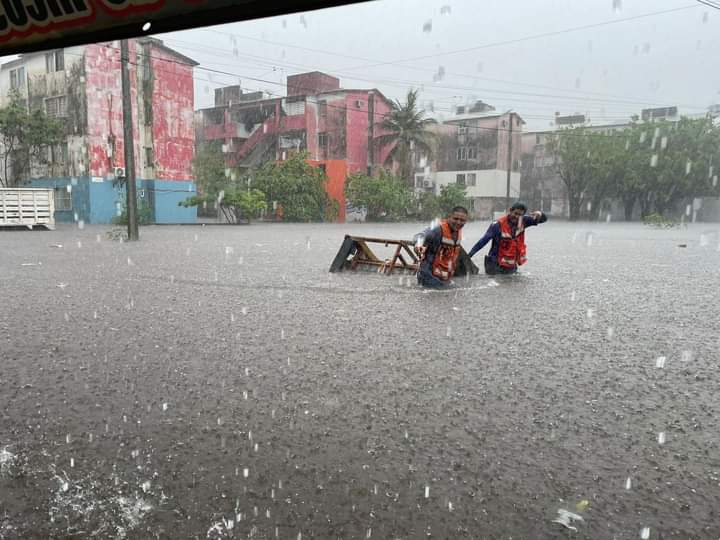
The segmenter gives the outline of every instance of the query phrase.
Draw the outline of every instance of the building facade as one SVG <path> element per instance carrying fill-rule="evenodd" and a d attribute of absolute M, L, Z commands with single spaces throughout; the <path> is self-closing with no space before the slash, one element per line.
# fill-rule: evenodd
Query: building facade
<path fill-rule="evenodd" d="M 125 168 L 120 53 L 119 41 L 71 47 L 55 51 L 26 54 L 0 67 L 0 92 L 5 106 L 15 93 L 31 112 L 41 108 L 49 116 L 61 119 L 65 129 L 65 141 L 57 147 L 48 149 L 47 163 L 31 163 L 29 177 L 20 180 L 35 187 L 53 187 L 56 191 L 56 220 L 92 223 L 110 223 L 122 210 L 125 199 L 124 187 L 115 181 Z M 159 223 L 195 222 L 195 209 L 180 208 L 177 203 L 196 192 L 191 167 L 194 150 L 193 110 L 194 106 L 193 68 L 197 63 L 164 45 L 162 41 L 152 38 L 140 38 L 129 42 L 130 55 L 129 66 L 131 90 L 135 168 L 141 204 L 150 212 L 150 220 Z"/>
<path fill-rule="evenodd" d="M 481 102 L 468 107 L 458 107 L 455 115 L 434 127 L 436 146 L 432 159 L 422 156 L 416 160 L 415 187 L 417 191 L 432 191 L 438 195 L 444 186 L 454 184 L 464 186 L 471 205 L 470 211 L 476 218 L 491 218 L 495 212 L 504 210 L 507 206 L 508 184 L 508 169 L 510 170 L 509 179 L 510 200 L 517 199 L 520 193 L 520 168 L 521 140 L 524 122 L 516 112 L 498 113 L 490 106 Z"/>
<path fill-rule="evenodd" d="M 340 205 L 340 221 L 345 221 L 346 207 L 344 189 L 347 176 L 351 174 L 371 172 L 384 163 L 389 149 L 378 149 L 373 141 L 381 133 L 380 125 L 384 117 L 391 109 L 391 104 L 378 89 L 342 89 L 338 78 L 319 72 L 310 72 L 287 77 L 287 96 L 268 98 L 260 93 L 244 93 L 239 86 L 216 89 L 214 107 L 198 111 L 196 118 L 198 144 L 214 141 L 221 142 L 230 175 L 255 167 L 266 161 L 283 161 L 296 152 L 307 152 L 310 163 L 323 169 L 328 177 L 327 191 Z"/>

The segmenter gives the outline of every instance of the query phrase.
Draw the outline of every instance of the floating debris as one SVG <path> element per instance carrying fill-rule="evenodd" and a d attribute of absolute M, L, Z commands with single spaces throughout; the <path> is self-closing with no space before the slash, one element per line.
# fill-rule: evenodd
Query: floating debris
<path fill-rule="evenodd" d="M 573 531 L 577 531 L 576 527 L 571 524 L 576 521 L 580 522 L 584 522 L 584 518 L 578 514 L 570 512 L 564 509 L 558 509 L 558 517 L 551 522 L 560 524 L 569 529 Z"/>

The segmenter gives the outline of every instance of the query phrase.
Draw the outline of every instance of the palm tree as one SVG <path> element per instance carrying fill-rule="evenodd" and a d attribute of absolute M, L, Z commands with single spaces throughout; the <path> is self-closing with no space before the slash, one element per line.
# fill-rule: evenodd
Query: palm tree
<path fill-rule="evenodd" d="M 392 109 L 380 125 L 382 134 L 374 138 L 376 146 L 380 148 L 391 147 L 384 165 L 398 164 L 400 177 L 411 184 L 415 184 L 412 178 L 414 155 L 417 152 L 430 158 L 433 152 L 433 145 L 436 135 L 428 130 L 429 126 L 436 123 L 434 119 L 426 118 L 424 110 L 418 110 L 418 90 L 410 89 L 404 104 L 397 100 L 392 103 Z"/>

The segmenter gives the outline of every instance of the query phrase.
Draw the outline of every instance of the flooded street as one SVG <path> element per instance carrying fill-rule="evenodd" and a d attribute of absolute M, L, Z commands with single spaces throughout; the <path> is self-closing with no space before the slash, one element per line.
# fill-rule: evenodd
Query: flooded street
<path fill-rule="evenodd" d="M 108 226 L 0 233 L 0 347 L 3 367 L 0 373 L 0 538 L 207 538 L 548 539 L 720 539 L 720 429 L 717 374 L 719 339 L 720 227 L 707 223 L 672 229 L 652 229 L 639 224 L 550 222 L 527 231 L 528 263 L 519 276 L 463 277 L 453 291 L 423 291 L 409 275 L 384 276 L 371 272 L 331 274 L 327 271 L 346 233 L 409 240 L 422 224 L 270 225 L 142 228 L 139 244 L 120 243 L 107 237 Z M 483 234 L 488 223 L 471 223 L 464 229 L 466 251 Z M 579 515 L 567 525 L 554 523 L 560 509 Z M 474 258 L 479 267 L 487 248 Z"/>

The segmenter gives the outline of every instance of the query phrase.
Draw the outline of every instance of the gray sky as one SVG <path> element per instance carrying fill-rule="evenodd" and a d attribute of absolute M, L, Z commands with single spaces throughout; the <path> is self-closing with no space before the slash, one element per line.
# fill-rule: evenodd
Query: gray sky
<path fill-rule="evenodd" d="M 683 113 L 700 113 L 720 98 L 720 11 L 691 0 L 386 0 L 162 35 L 167 44 L 202 63 L 196 71 L 196 107 L 212 106 L 212 88 L 239 82 L 248 91 L 261 89 L 276 95 L 284 95 L 286 75 L 315 69 L 339 76 L 343 87 L 376 87 L 391 98 L 402 98 L 409 87 L 422 89 L 422 104 L 432 104 L 437 114 L 448 114 L 454 105 L 480 98 L 501 110 L 514 109 L 527 120 L 529 129 L 548 128 L 555 112 L 588 114 L 595 123 L 623 119 L 647 106 L 678 105 Z M 443 69 L 444 77 L 434 80 Z"/>

